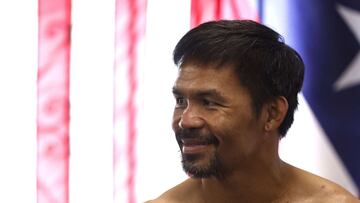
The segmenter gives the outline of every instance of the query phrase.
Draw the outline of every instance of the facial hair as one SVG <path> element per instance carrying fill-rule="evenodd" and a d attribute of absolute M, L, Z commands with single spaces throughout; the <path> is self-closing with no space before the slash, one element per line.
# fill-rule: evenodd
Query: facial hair
<path fill-rule="evenodd" d="M 222 165 L 218 155 L 217 150 L 212 154 L 207 163 L 201 165 L 197 164 L 197 160 L 201 159 L 205 154 L 187 154 L 182 152 L 183 144 L 181 140 L 184 139 L 195 139 L 202 143 L 210 145 L 214 145 L 216 148 L 219 144 L 218 140 L 212 133 L 202 134 L 201 135 L 200 130 L 196 129 L 180 129 L 176 134 L 176 138 L 180 148 L 182 160 L 182 165 L 183 169 L 190 177 L 197 178 L 207 178 L 214 177 L 219 178 L 223 176 L 222 169 Z"/>

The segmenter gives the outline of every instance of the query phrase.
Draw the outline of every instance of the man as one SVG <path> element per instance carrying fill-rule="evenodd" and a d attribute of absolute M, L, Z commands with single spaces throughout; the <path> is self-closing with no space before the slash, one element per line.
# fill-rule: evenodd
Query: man
<path fill-rule="evenodd" d="M 227 21 L 223 20 L 205 23 L 189 31 L 179 42 L 174 51 L 174 62 L 179 68 L 178 76 L 173 88 L 173 92 L 176 102 L 173 118 L 173 128 L 181 151 L 183 168 L 190 178 L 166 192 L 156 199 L 149 202 L 167 202 L 221 203 L 244 202 L 248 203 L 281 202 L 337 202 L 360 202 L 348 192 L 338 185 L 327 180 L 294 167 L 284 162 L 279 158 L 278 151 L 279 140 L 285 136 L 293 121 L 294 112 L 298 104 L 297 96 L 301 89 L 304 75 L 304 64 L 298 53 L 285 44 L 279 34 L 267 27 L 252 21 Z"/>

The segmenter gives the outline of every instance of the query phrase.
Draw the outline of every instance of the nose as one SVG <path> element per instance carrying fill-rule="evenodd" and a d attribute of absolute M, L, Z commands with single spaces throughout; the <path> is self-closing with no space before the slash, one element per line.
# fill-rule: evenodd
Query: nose
<path fill-rule="evenodd" d="M 185 129 L 192 129 L 201 128 L 204 126 L 205 122 L 203 118 L 196 108 L 192 107 L 189 105 L 183 112 L 181 116 L 180 120 L 178 124 L 180 128 Z"/>

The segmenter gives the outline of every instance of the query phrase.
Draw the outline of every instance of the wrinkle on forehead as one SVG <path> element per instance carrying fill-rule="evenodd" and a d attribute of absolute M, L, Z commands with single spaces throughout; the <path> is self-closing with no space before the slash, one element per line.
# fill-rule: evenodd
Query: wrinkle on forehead
<path fill-rule="evenodd" d="M 235 75 L 234 69 L 230 67 L 226 67 L 218 68 L 214 66 L 208 65 L 204 66 L 196 64 L 190 63 L 192 64 L 188 63 L 187 64 L 179 68 L 178 75 L 178 77 L 175 83 L 175 84 L 179 82 L 200 83 L 196 85 L 202 86 L 211 85 L 221 85 L 219 86 L 227 85 L 230 83 L 239 87 L 240 83 Z"/>
<path fill-rule="evenodd" d="M 236 94 L 237 96 L 244 95 L 248 93 L 240 84 L 235 74 L 233 69 L 229 67 L 218 68 L 211 66 L 200 66 L 196 64 L 189 64 L 189 63 L 179 68 L 178 77 L 175 82 L 174 87 L 177 91 L 183 94 L 196 94 L 199 92 L 203 92 L 216 91 L 218 95 L 220 95 L 225 98 L 234 98 Z"/>

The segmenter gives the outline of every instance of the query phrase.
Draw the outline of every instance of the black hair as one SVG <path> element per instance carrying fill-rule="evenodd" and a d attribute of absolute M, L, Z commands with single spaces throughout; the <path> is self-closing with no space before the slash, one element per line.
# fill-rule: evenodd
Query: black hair
<path fill-rule="evenodd" d="M 299 54 L 292 48 L 286 45 L 282 36 L 270 28 L 259 23 L 249 20 L 222 20 L 218 21 L 212 21 L 201 24 L 188 32 L 183 36 L 174 49 L 173 56 L 174 63 L 179 67 L 188 62 L 196 63 L 200 65 L 213 65 L 219 68 L 227 66 L 233 67 L 241 85 L 247 89 L 252 99 L 253 109 L 258 117 L 262 108 L 265 103 L 271 101 L 280 96 L 286 97 L 289 106 L 287 113 L 282 123 L 279 128 L 279 133 L 281 137 L 285 136 L 294 119 L 294 113 L 298 104 L 298 95 L 302 86 L 304 75 L 304 63 Z"/>

